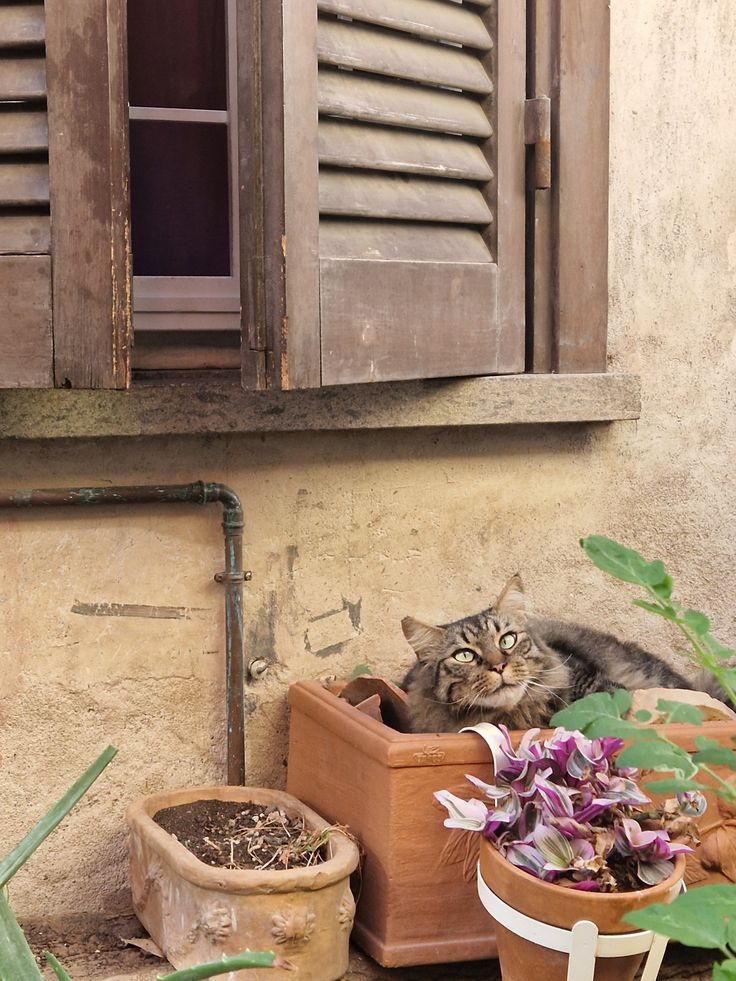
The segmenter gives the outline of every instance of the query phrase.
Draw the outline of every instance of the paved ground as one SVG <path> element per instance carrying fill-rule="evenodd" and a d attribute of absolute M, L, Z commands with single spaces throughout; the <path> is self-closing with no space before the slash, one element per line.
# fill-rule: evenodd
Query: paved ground
<path fill-rule="evenodd" d="M 97 921 L 62 920 L 51 926 L 47 924 L 40 928 L 26 926 L 32 948 L 38 955 L 45 948 L 51 949 L 63 964 L 74 981 L 152 981 L 171 970 L 165 962 L 123 942 L 122 938 L 140 938 L 146 935 L 134 917 Z M 344 981 L 502 981 L 497 961 L 391 969 L 382 968 L 357 949 L 352 949 L 349 972 L 344 977 Z M 661 981 L 711 981 L 711 961 L 708 952 L 691 950 L 674 945 L 669 950 L 660 977 Z M 44 975 L 51 980 L 54 974 L 47 968 Z"/>

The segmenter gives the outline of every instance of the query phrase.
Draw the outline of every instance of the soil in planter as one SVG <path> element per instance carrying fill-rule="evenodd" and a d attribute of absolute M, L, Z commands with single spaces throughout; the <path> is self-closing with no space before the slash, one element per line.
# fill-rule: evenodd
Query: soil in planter
<path fill-rule="evenodd" d="M 306 827 L 303 818 L 298 815 L 293 817 L 277 806 L 217 800 L 200 800 L 160 810 L 153 816 L 153 820 L 182 844 L 205 864 L 237 870 L 283 869 L 312 866 L 326 859 L 327 831 L 313 831 Z"/>

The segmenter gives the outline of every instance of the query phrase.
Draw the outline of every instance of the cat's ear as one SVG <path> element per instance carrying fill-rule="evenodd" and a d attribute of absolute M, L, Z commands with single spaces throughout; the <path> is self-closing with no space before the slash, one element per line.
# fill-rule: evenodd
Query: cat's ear
<path fill-rule="evenodd" d="M 407 615 L 401 622 L 402 630 L 406 639 L 415 652 L 417 657 L 420 661 L 428 659 L 436 655 L 439 646 L 444 636 L 444 632 L 441 628 L 423 623 Z"/>
<path fill-rule="evenodd" d="M 495 603 L 493 608 L 511 618 L 522 618 L 532 612 L 524 592 L 521 576 L 517 572 L 509 579 Z"/>

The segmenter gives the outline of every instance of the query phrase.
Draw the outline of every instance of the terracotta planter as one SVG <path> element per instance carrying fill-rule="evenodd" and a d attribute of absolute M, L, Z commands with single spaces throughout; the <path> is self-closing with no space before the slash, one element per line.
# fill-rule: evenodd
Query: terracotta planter
<path fill-rule="evenodd" d="M 685 856 L 678 856 L 673 874 L 660 884 L 640 891 L 609 894 L 587 893 L 544 882 L 510 864 L 485 838 L 480 845 L 480 874 L 493 893 L 515 910 L 535 920 L 565 929 L 571 929 L 577 921 L 586 920 L 595 923 L 600 934 L 618 934 L 634 932 L 638 929 L 621 918 L 628 913 L 656 902 L 670 902 L 679 894 L 685 867 Z M 568 954 L 537 945 L 495 922 L 496 939 L 503 981 L 524 981 L 543 976 L 546 981 L 566 981 L 568 973 Z M 595 968 L 595 981 L 632 981 L 643 959 L 643 953 L 616 958 L 598 958 Z"/>
<path fill-rule="evenodd" d="M 357 866 L 359 857 L 355 843 L 337 831 L 329 834 L 330 858 L 317 866 L 289 870 L 237 871 L 207 866 L 153 821 L 153 815 L 165 808 L 204 799 L 280 805 L 291 815 L 303 815 L 310 829 L 327 828 L 327 822 L 296 798 L 280 791 L 257 788 L 219 786 L 191 788 L 149 796 L 130 805 L 125 816 L 130 828 L 130 877 L 135 913 L 171 963 L 179 969 L 246 949 L 275 951 L 298 967 L 300 981 L 336 981 L 348 968 L 348 944 L 355 906 L 348 879 Z M 292 972 L 264 969 L 234 972 L 226 976 L 233 981 L 274 981 L 295 977 Z"/>
<path fill-rule="evenodd" d="M 364 858 L 353 939 L 380 964 L 390 967 L 482 959 L 497 956 L 495 926 L 479 901 L 474 876 L 464 880 L 461 866 L 448 854 L 451 835 L 442 823 L 447 812 L 433 801 L 432 793 L 440 788 L 467 795 L 466 772 L 490 781 L 492 770 L 489 751 L 475 734 L 411 734 L 395 731 L 354 708 L 317 682 L 300 682 L 290 687 L 291 721 L 287 789 L 330 820 L 347 825 L 359 840 Z M 694 737 L 700 733 L 730 746 L 736 731 L 736 723 L 711 723 L 700 726 L 669 726 L 666 731 L 682 745 L 692 750 Z M 715 812 L 709 809 L 702 821 L 707 824 Z"/>

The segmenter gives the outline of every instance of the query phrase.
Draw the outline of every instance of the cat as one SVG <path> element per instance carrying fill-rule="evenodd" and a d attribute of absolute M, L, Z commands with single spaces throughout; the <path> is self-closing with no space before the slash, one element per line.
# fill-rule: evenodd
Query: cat
<path fill-rule="evenodd" d="M 518 729 L 547 726 L 553 713 L 591 692 L 659 687 L 692 689 L 693 684 L 655 655 L 635 643 L 619 641 L 615 636 L 580 625 L 534 616 L 529 607 L 519 574 L 511 577 L 493 606 L 479 613 L 442 626 L 431 626 L 406 616 L 402 621 L 402 631 L 419 659 L 400 683 L 407 695 L 411 732 L 449 732 L 486 721 Z"/>

